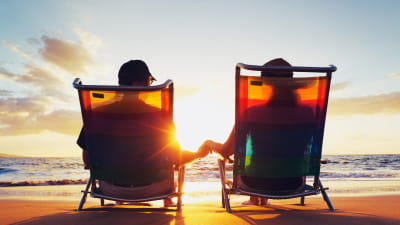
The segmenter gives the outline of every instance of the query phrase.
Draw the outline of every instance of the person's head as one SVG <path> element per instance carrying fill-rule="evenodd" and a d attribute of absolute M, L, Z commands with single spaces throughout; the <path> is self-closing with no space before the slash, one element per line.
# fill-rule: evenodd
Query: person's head
<path fill-rule="evenodd" d="M 120 68 L 118 75 L 119 84 L 122 85 L 145 86 L 150 86 L 153 81 L 156 80 L 151 74 L 145 62 L 141 60 L 130 60 L 122 65 Z"/>
<path fill-rule="evenodd" d="M 262 71 L 261 74 L 261 76 L 266 76 L 285 77 L 293 77 L 293 72 L 291 71 L 280 71 L 276 72 Z M 272 60 L 271 60 L 264 64 L 263 66 L 278 66 L 287 67 L 291 67 L 291 64 L 289 63 L 285 60 L 281 58 L 277 58 Z"/>
<path fill-rule="evenodd" d="M 296 105 L 297 103 L 298 98 L 295 92 L 291 89 L 286 87 L 282 87 L 278 85 L 276 86 L 272 86 L 274 87 L 272 91 L 272 96 L 270 100 L 267 104 L 271 106 L 272 105 L 281 106 L 285 106 L 290 105 L 288 106 Z M 285 77 L 292 78 L 293 76 L 293 72 L 291 71 L 278 71 L 276 72 L 262 71 L 260 76 L 269 77 Z M 272 60 L 271 60 L 264 64 L 264 66 L 272 66 L 287 67 L 291 67 L 291 64 L 289 63 L 285 60 L 281 58 L 277 58 Z"/>

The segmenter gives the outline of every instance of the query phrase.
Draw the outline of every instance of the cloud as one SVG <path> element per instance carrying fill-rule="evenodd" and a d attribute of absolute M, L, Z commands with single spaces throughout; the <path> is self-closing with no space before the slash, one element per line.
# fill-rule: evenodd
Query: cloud
<path fill-rule="evenodd" d="M 37 86 L 55 86 L 59 84 L 63 83 L 63 81 L 55 76 L 50 72 L 42 68 L 37 67 L 33 66 L 27 66 L 25 69 L 28 71 L 25 74 L 18 76 L 15 77 L 15 80 L 18 82 L 24 83 Z"/>
<path fill-rule="evenodd" d="M 78 28 L 74 28 L 74 32 L 76 33 L 80 40 L 81 46 L 82 46 L 89 51 L 94 54 L 99 47 L 103 44 L 101 39 L 97 36 L 92 33 L 88 32 Z"/>
<path fill-rule="evenodd" d="M 55 76 L 50 72 L 41 68 L 32 66 L 25 67 L 26 73 L 20 74 L 15 74 L 0 67 L 0 77 L 16 82 L 22 89 L 19 93 L 8 90 L 0 89 L 0 135 L 6 136 L 10 136 L 36 134 L 40 133 L 46 130 L 57 132 L 69 135 L 75 131 L 71 127 L 79 127 L 77 121 L 79 121 L 79 113 L 71 112 L 72 117 L 67 115 L 66 111 L 61 110 L 48 112 L 51 107 L 69 101 L 68 95 L 64 94 L 64 89 L 60 88 L 64 82 Z M 75 120 L 72 116 L 76 116 Z M 56 121 L 57 117 L 60 120 Z"/>
<path fill-rule="evenodd" d="M 61 101 L 68 101 L 68 97 L 67 90 L 65 90 L 64 85 L 66 84 L 65 81 L 56 76 L 51 72 L 45 69 L 35 66 L 28 66 L 24 67 L 27 72 L 17 77 L 16 81 L 21 84 L 21 83 L 31 87 L 30 90 L 35 89 L 37 90 L 36 93 L 41 96 L 49 96 L 52 100 L 56 102 Z"/>
<path fill-rule="evenodd" d="M 10 41 L 4 40 L 0 41 L 8 48 L 13 51 L 19 54 L 25 58 L 31 58 L 32 56 L 33 55 L 29 52 L 24 50 L 18 45 Z"/>
<path fill-rule="evenodd" d="M 10 41 L 2 41 L 0 42 L 13 52 L 22 57 L 23 61 L 21 67 L 16 70 L 10 69 L 4 65 L 13 65 L 15 69 L 15 63 L 4 61 L 0 66 L 0 136 L 13 136 L 37 134 L 46 131 L 50 131 L 60 133 L 67 135 L 76 135 L 80 128 L 81 123 L 81 116 L 79 111 L 69 110 L 78 103 L 78 99 L 75 95 L 71 97 L 75 93 L 70 85 L 71 74 L 84 73 L 90 66 L 95 64 L 92 56 L 93 52 L 102 43 L 95 35 L 81 30 L 74 31 L 78 37 L 78 41 L 71 41 L 61 38 L 44 35 L 39 38 L 29 38 L 28 41 L 30 47 L 29 51 Z M 30 51 L 36 53 L 31 55 Z M 71 105 L 72 101 L 75 105 Z"/>
<path fill-rule="evenodd" d="M 13 79 L 14 75 L 15 76 L 17 75 L 13 73 L 2 67 L 0 67 L 0 76 L 4 78 Z"/>
<path fill-rule="evenodd" d="M 349 86 L 350 82 L 342 82 L 338 83 L 332 84 L 330 90 L 333 91 L 337 91 L 342 90 Z"/>
<path fill-rule="evenodd" d="M 80 112 L 62 109 L 53 111 L 49 113 L 45 113 L 50 105 L 47 97 L 37 97 L 15 98 L 10 98 L 0 99 L 0 135 L 5 136 L 11 136 L 37 134 L 46 131 L 51 131 L 68 135 L 76 135 L 79 129 L 81 123 Z"/>
<path fill-rule="evenodd" d="M 0 88 L 0 97 L 5 96 L 9 96 L 14 92 L 7 90 L 1 90 Z"/>
<path fill-rule="evenodd" d="M 344 98 L 332 99 L 329 101 L 329 105 L 328 109 L 329 115 L 338 115 L 340 116 L 358 114 L 400 114 L 400 92 L 393 92 L 386 94 L 382 94 L 371 96 L 360 97 L 350 98 Z"/>
<path fill-rule="evenodd" d="M 37 46 L 41 45 L 40 41 L 36 38 L 30 38 L 27 40 L 29 44 L 30 43 L 32 45 L 37 45 Z"/>
<path fill-rule="evenodd" d="M 8 80 L 15 82 L 24 89 L 25 92 L 31 93 L 36 91 L 36 94 L 45 95 L 60 99 L 61 100 L 65 99 L 65 92 L 63 88 L 60 88 L 65 82 L 46 69 L 31 65 L 26 65 L 24 68 L 25 72 L 21 74 L 16 74 L 11 72 L 4 68 L 0 67 L 0 78 L 2 77 Z"/>
<path fill-rule="evenodd" d="M 45 61 L 51 64 L 55 65 L 64 70 L 73 74 L 80 73 L 84 73 L 87 66 L 94 64 L 94 62 L 89 52 L 81 43 L 77 42 L 68 41 L 43 35 L 41 39 L 44 45 L 38 52 Z"/>
<path fill-rule="evenodd" d="M 388 78 L 400 77 L 400 73 L 395 73 L 391 74 L 386 76 Z"/>
<path fill-rule="evenodd" d="M 9 135 L 19 135 L 39 133 L 34 128 L 36 121 L 37 116 L 41 115 L 46 111 L 47 107 L 47 102 L 44 98 L 26 97 L 17 98 L 15 97 L 6 98 L 0 99 L 0 134 L 4 136 Z"/>
<path fill-rule="evenodd" d="M 31 116 L 33 117 L 44 112 L 48 106 L 46 97 L 24 97 L 20 98 L 14 97 L 7 97 L 9 98 L 0 99 L 0 113 L 2 114 L 6 114 L 7 117 L 19 116 L 22 115 L 27 116 Z"/>
<path fill-rule="evenodd" d="M 41 125 L 37 127 L 40 129 L 47 130 L 68 135 L 77 135 L 79 132 L 80 126 L 82 123 L 81 117 L 81 113 L 77 111 L 67 110 L 61 109 L 63 110 L 57 110 L 45 115 L 43 115 L 37 118 L 37 122 Z M 62 125 L 60 125 L 60 121 L 62 121 Z"/>

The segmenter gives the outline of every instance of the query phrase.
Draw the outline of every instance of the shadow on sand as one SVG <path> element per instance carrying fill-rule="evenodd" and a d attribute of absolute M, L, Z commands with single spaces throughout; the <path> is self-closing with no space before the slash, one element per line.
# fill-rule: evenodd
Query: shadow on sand
<path fill-rule="evenodd" d="M 259 207 L 238 206 L 233 208 L 234 214 L 227 213 L 221 208 L 191 205 L 183 208 L 182 212 L 178 212 L 173 209 L 169 209 L 149 207 L 123 205 L 125 206 L 109 206 L 88 208 L 81 212 L 69 211 L 43 216 L 35 217 L 22 221 L 13 224 L 23 225 L 34 224 L 48 225 L 53 224 L 83 224 L 87 225 L 94 224 L 99 225 L 104 224 L 108 225 L 113 224 L 170 224 L 174 225 L 195 224 L 215 224 L 219 225 L 228 224 L 263 224 L 286 225 L 293 224 L 300 225 L 304 224 L 313 225 L 348 224 L 357 225 L 372 224 L 376 225 L 385 224 L 399 224 L 399 220 L 372 215 L 354 212 L 337 210 L 335 213 L 328 210 L 294 205 Z"/>

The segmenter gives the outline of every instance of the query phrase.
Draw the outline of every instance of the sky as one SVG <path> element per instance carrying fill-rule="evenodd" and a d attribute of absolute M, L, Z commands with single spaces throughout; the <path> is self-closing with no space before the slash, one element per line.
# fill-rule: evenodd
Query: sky
<path fill-rule="evenodd" d="M 64 1 L 38 0 L 33 1 L 15 0 L 1 0 L 0 8 L 0 153 L 34 156 L 78 156 L 82 153 L 75 142 L 82 124 L 77 92 L 72 86 L 73 78 L 80 77 L 84 84 L 117 84 L 117 73 L 121 64 L 131 59 L 143 59 L 159 83 L 172 78 L 175 88 L 174 118 L 177 129 L 177 135 L 182 147 L 194 151 L 206 138 L 222 142 L 227 138 L 234 122 L 234 73 L 236 63 L 260 65 L 271 59 L 282 57 L 295 66 L 322 66 L 335 65 L 339 69 L 333 74 L 324 139 L 323 154 L 400 154 L 400 44 L 398 40 L 400 36 L 400 1 L 392 0 L 372 1 L 368 0 L 304 1 L 267 0 L 257 1 L 208 1 L 129 1 L 115 0 L 111 1 L 77 0 Z"/>

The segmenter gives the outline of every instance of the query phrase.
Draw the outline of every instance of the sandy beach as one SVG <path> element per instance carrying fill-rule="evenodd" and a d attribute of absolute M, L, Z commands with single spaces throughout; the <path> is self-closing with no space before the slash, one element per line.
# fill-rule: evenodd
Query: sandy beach
<path fill-rule="evenodd" d="M 306 198 L 306 206 L 297 205 L 299 199 L 283 200 L 271 200 L 269 206 L 262 207 L 256 206 L 243 206 L 239 204 L 233 205 L 233 213 L 229 214 L 220 206 L 220 202 L 216 200 L 197 203 L 184 203 L 182 212 L 157 207 L 137 206 L 127 205 L 119 206 L 113 205 L 111 201 L 102 208 L 97 201 L 89 201 L 85 206 L 85 210 L 80 212 L 75 211 L 79 198 L 74 201 L 61 201 L 21 200 L 0 200 L 0 224 L 40 224 L 44 225 L 57 224 L 83 224 L 87 225 L 94 224 L 98 225 L 105 224 L 209 224 L 294 224 L 300 225 L 305 224 L 347 224 L 372 224 L 376 225 L 383 224 L 400 224 L 400 195 L 387 196 L 341 197 L 330 197 L 337 210 L 333 212 L 328 210 L 322 198 Z"/>
<path fill-rule="evenodd" d="M 64 224 L 107 224 L 173 224 L 178 225 L 219 224 L 281 224 L 289 225 L 293 224 L 344 225 L 370 224 L 376 225 L 385 224 L 400 224 L 400 179 L 398 179 L 398 156 L 383 155 L 379 157 L 359 156 L 340 156 L 328 158 L 333 162 L 326 165 L 323 180 L 324 186 L 329 187 L 328 194 L 336 209 L 335 213 L 330 211 L 320 195 L 307 197 L 305 206 L 299 205 L 299 199 L 281 200 L 270 200 L 269 206 L 242 206 L 242 202 L 249 198 L 245 196 L 231 196 L 232 214 L 227 213 L 221 206 L 221 188 L 216 165 L 212 164 L 215 160 L 207 159 L 191 166 L 187 171 L 183 191 L 183 208 L 181 212 L 177 212 L 172 209 L 162 208 L 162 201 L 151 202 L 152 206 L 116 205 L 111 201 L 106 201 L 106 206 L 101 207 L 99 199 L 88 198 L 83 211 L 79 212 L 75 211 L 80 200 L 81 192 L 85 185 L 75 183 L 87 175 L 81 168 L 80 159 L 66 159 L 62 158 L 52 159 L 20 159 L 3 163 L 11 171 L 3 173 L 3 181 L 19 181 L 17 186 L 7 186 L 5 182 L 0 189 L 0 224 L 39 224 L 43 225 Z M 60 178 L 65 178 L 66 182 L 56 183 Z M 43 178 L 46 171 L 51 171 L 47 178 Z M 45 165 L 57 165 L 56 169 Z M 14 165 L 29 165 L 26 167 L 18 167 Z M 37 182 L 41 179 L 49 182 Z M 364 170 L 355 168 L 369 168 Z M 70 177 L 65 176 L 70 173 Z"/>

